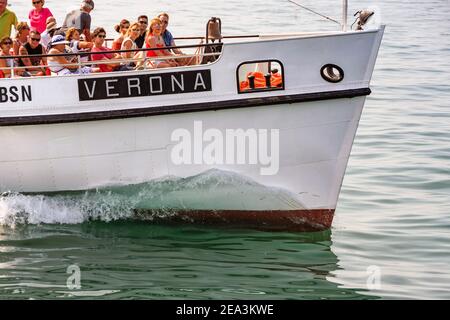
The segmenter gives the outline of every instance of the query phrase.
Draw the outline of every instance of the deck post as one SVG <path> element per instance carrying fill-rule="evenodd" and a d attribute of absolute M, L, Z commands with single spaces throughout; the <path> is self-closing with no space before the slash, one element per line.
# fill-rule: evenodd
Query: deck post
<path fill-rule="evenodd" d="M 342 31 L 346 32 L 347 30 L 347 24 L 348 6 L 348 0 L 343 0 L 342 17 Z"/>

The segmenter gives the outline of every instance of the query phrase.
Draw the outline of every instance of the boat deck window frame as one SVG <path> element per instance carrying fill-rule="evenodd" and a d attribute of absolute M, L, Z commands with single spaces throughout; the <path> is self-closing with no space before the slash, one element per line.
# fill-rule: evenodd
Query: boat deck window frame
<path fill-rule="evenodd" d="M 265 92 L 280 91 L 285 90 L 285 78 L 284 73 L 285 71 L 283 63 L 280 60 L 276 59 L 263 59 L 261 60 L 251 60 L 242 62 L 237 66 L 236 71 L 236 77 L 237 93 L 240 94 L 247 94 L 252 93 Z M 254 89 L 241 91 L 240 88 L 240 83 L 241 81 L 239 77 L 239 71 L 242 66 L 246 64 L 251 64 L 264 63 L 266 62 L 274 62 L 279 64 L 280 66 L 281 71 L 282 83 L 281 87 L 262 88 L 258 88 Z"/>

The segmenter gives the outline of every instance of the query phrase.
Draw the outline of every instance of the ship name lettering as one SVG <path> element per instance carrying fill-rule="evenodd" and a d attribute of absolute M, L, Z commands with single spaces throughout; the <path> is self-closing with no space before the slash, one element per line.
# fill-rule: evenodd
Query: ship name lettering
<path fill-rule="evenodd" d="M 25 102 L 32 101 L 32 94 L 31 85 L 25 85 L 27 86 L 21 85 L 23 86 L 18 86 L 0 87 L 0 103 L 5 103 L 10 102 L 14 103 L 19 102 Z"/>
<path fill-rule="evenodd" d="M 79 101 L 84 101 L 108 99 L 125 98 L 160 95 L 200 92 L 211 91 L 212 89 L 210 70 L 197 70 L 195 71 L 188 71 L 128 76 L 120 76 L 97 78 L 84 78 L 78 80 Z"/>

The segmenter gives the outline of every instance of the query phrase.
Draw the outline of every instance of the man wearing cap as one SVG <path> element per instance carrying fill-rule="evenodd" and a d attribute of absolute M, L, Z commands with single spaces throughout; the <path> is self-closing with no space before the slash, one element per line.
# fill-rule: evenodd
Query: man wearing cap
<path fill-rule="evenodd" d="M 11 33 L 12 26 L 16 27 L 18 23 L 15 13 L 6 8 L 8 4 L 8 0 L 0 0 L 0 39 L 4 38 L 5 37 L 10 37 Z"/>
<path fill-rule="evenodd" d="M 80 9 L 73 10 L 67 14 L 61 30 L 65 32 L 72 27 L 76 28 L 80 33 L 85 35 L 86 41 L 91 41 L 90 29 L 91 25 L 91 18 L 90 13 L 94 8 L 94 0 L 83 0 Z"/>

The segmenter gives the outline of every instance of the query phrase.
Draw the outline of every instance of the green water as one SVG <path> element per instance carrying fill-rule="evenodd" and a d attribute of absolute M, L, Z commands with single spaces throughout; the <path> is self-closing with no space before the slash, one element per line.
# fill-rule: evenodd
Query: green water
<path fill-rule="evenodd" d="M 19 195 L 0 198 L 0 218 L 6 223 L 0 230 L 0 299 L 52 298 L 71 299 L 141 298 L 224 299 L 401 299 L 450 299 L 450 2 L 446 0 L 423 1 L 419 0 L 350 1 L 350 12 L 372 5 L 378 5 L 377 12 L 387 26 L 371 85 L 373 93 L 367 99 L 344 180 L 332 230 L 313 234 L 278 233 L 207 228 L 155 226 L 143 221 L 130 221 L 128 197 L 105 194 L 101 197 L 56 198 L 45 201 L 39 196 L 27 197 Z M 163 0 L 145 12 L 150 16 L 166 9 L 171 15 L 171 30 L 176 35 L 204 34 L 204 24 L 210 16 L 221 16 L 225 34 L 298 32 L 314 30 L 336 30 L 337 26 L 279 0 L 255 1 Z M 113 1 L 95 0 L 94 26 L 104 25 L 112 35 L 112 26 L 119 22 L 125 11 L 130 19 L 142 13 L 146 0 L 136 0 L 132 6 L 125 0 Z M 334 17 L 340 16 L 340 1 L 306 0 L 301 2 Z M 67 269 L 72 265 L 79 265 L 81 289 L 69 290 Z M 48 0 L 47 4 L 58 17 L 62 16 L 69 2 Z M 26 16 L 29 4 L 10 1 L 19 16 Z M 378 270 L 379 285 L 371 282 L 372 270 Z M 87 210 L 79 210 L 80 202 Z"/>
<path fill-rule="evenodd" d="M 350 289 L 343 289 L 333 282 L 332 271 L 338 269 L 338 259 L 331 249 L 330 231 L 318 233 L 273 233 L 248 230 L 231 230 L 204 228 L 156 226 L 138 222 L 125 221 L 111 223 L 93 222 L 74 225 L 46 226 L 27 225 L 13 229 L 0 227 L 0 297 L 14 299 L 47 298 L 170 299 L 277 299 L 285 297 L 296 299 L 355 299 L 370 298 Z M 69 290 L 67 286 L 68 267 L 75 264 L 80 268 L 80 289 Z"/>

